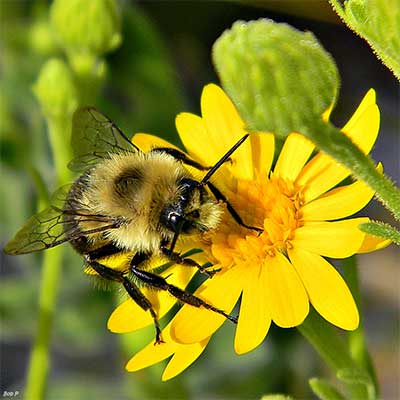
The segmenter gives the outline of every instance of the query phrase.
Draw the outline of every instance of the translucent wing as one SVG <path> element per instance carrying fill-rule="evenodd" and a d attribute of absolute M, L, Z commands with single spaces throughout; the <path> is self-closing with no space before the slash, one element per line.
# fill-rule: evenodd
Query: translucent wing
<path fill-rule="evenodd" d="M 73 209 L 64 209 L 64 203 L 70 187 L 64 187 L 55 192 L 52 198 L 52 206 L 31 217 L 10 242 L 6 246 L 4 250 L 6 254 L 16 255 L 29 253 L 44 250 L 89 234 L 117 228 L 121 225 L 122 219 L 99 215 L 95 215 L 91 212 L 82 204 L 80 209 Z M 87 229 L 82 229 L 82 226 L 87 226 Z"/>
<path fill-rule="evenodd" d="M 109 158 L 111 153 L 130 152 L 135 153 L 140 151 L 124 134 L 113 122 L 94 108 L 80 108 L 73 114 L 71 143 L 74 155 L 74 159 L 68 165 L 71 170 L 76 171 L 82 171 L 88 169 L 102 159 Z"/>

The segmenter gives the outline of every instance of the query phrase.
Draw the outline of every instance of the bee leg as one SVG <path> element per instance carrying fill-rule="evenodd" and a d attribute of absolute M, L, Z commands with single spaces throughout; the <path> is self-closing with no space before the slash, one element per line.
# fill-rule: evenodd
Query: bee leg
<path fill-rule="evenodd" d="M 156 337 L 155 344 L 159 344 L 163 342 L 161 335 L 161 329 L 158 320 L 157 315 L 150 302 L 130 280 L 121 272 L 105 266 L 96 261 L 90 259 L 90 255 L 86 255 L 87 264 L 97 272 L 102 278 L 113 281 L 121 283 L 124 287 L 126 291 L 133 301 L 140 307 L 145 311 L 149 311 L 153 319 L 155 327 L 156 333 Z"/>
<path fill-rule="evenodd" d="M 168 283 L 164 278 L 150 272 L 144 271 L 138 269 L 133 265 L 131 269 L 132 274 L 144 283 L 153 288 L 167 291 L 176 298 L 183 303 L 191 305 L 198 308 L 202 307 L 222 315 L 233 323 L 237 324 L 237 318 L 233 317 L 221 310 L 213 306 L 201 299 L 173 285 Z"/>
<path fill-rule="evenodd" d="M 250 226 L 244 223 L 241 217 L 229 202 L 225 196 L 220 191 L 216 186 L 209 182 L 207 182 L 207 185 L 217 200 L 219 200 L 225 203 L 228 211 L 234 219 L 239 225 L 248 229 L 256 231 L 260 236 L 263 232 L 263 229 L 256 227 Z"/>
<path fill-rule="evenodd" d="M 191 267 L 195 267 L 202 273 L 206 275 L 210 278 L 211 278 L 215 275 L 214 274 L 220 271 L 220 269 L 217 269 L 209 270 L 204 267 L 196 262 L 196 261 L 190 258 L 186 258 L 182 257 L 179 253 L 171 251 L 167 247 L 163 246 L 162 245 L 161 250 L 165 256 L 173 262 L 181 265 Z"/>

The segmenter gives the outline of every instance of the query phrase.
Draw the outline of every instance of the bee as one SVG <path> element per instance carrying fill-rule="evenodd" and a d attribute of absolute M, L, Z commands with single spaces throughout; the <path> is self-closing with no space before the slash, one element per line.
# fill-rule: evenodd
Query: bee
<path fill-rule="evenodd" d="M 71 142 L 74 156 L 68 167 L 81 173 L 75 182 L 56 191 L 48 208 L 31 217 L 4 249 L 8 255 L 18 255 L 44 250 L 69 242 L 76 251 L 83 256 L 86 268 L 103 279 L 121 284 L 132 300 L 144 310 L 150 312 L 154 322 L 156 333 L 155 343 L 162 343 L 161 332 L 156 312 L 150 302 L 139 289 L 140 284 L 154 289 L 167 291 L 180 302 L 207 309 L 220 314 L 236 324 L 236 318 L 215 307 L 192 294 L 169 283 L 148 266 L 151 257 L 160 256 L 174 263 L 196 268 L 212 277 L 212 272 L 206 269 L 191 258 L 184 257 L 174 250 L 179 236 L 203 233 L 217 228 L 224 209 L 222 202 L 238 224 L 246 228 L 260 232 L 259 228 L 246 225 L 226 198 L 210 179 L 247 138 L 248 134 L 244 136 L 228 150 L 224 156 L 211 167 L 203 166 L 175 148 L 154 148 L 147 152 L 142 151 L 110 120 L 94 108 L 80 108 L 73 114 Z M 115 268 L 105 265 L 102 258 L 129 253 L 130 259 L 125 268 Z M 188 170 L 188 165 L 200 171 L 207 171 L 201 180 L 196 180 Z"/>

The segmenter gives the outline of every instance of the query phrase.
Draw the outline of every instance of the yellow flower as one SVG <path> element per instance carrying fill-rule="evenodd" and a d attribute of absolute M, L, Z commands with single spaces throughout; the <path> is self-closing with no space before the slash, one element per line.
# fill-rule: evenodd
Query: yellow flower
<path fill-rule="evenodd" d="M 264 229 L 262 234 L 239 226 L 227 210 L 217 231 L 203 235 L 202 240 L 193 243 L 193 247 L 201 247 L 208 260 L 222 271 L 201 285 L 194 294 L 222 310 L 230 313 L 241 296 L 241 303 L 235 338 L 235 351 L 240 354 L 250 351 L 263 342 L 272 321 L 283 328 L 301 325 L 309 311 L 309 303 L 329 322 L 343 329 L 355 330 L 359 323 L 359 315 L 353 298 L 343 278 L 325 258 L 346 258 L 356 253 L 372 251 L 385 246 L 388 242 L 367 236 L 357 228 L 361 224 L 369 218 L 342 219 L 357 212 L 367 204 L 375 193 L 361 181 L 337 187 L 349 174 L 348 170 L 323 153 L 314 154 L 314 145 L 298 133 L 292 133 L 287 137 L 273 170 L 271 170 L 274 156 L 274 136 L 269 133 L 252 133 L 249 139 L 232 155 L 230 163 L 223 164 L 213 182 L 227 198 L 246 224 Z M 181 139 L 189 155 L 204 165 L 212 165 L 246 132 L 245 125 L 231 101 L 218 86 L 211 84 L 204 88 L 201 99 L 202 117 L 187 113 L 177 115 L 176 124 Z M 170 379 L 188 366 L 201 354 L 212 335 L 225 321 L 223 316 L 206 310 L 184 305 L 163 332 L 167 342 L 157 347 L 150 344 L 131 359 L 127 366 L 127 370 L 139 370 L 174 354 L 163 375 L 163 380 Z M 375 92 L 370 90 L 350 120 L 342 129 L 366 154 L 371 150 L 379 131 L 379 110 L 375 102 Z M 165 146 L 166 142 L 148 135 L 140 134 L 134 137 L 134 142 L 145 150 L 152 144 Z M 130 317 L 116 309 L 111 320 L 118 321 Z M 330 116 L 328 110 L 324 115 L 325 120 Z M 110 329 L 115 331 L 113 322 L 109 324 Z"/>

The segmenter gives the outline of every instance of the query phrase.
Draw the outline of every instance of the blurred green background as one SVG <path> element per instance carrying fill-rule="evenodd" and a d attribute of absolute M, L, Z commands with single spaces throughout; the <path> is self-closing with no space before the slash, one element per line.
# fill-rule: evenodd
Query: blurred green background
<path fill-rule="evenodd" d="M 311 30 L 333 56 L 341 73 L 342 85 L 337 108 L 333 111 L 333 120 L 339 127 L 347 120 L 370 87 L 375 87 L 381 114 L 381 132 L 372 154 L 376 161 L 382 160 L 387 174 L 399 182 L 399 89 L 396 79 L 375 57 L 367 44 L 340 22 L 325 1 L 218 2 L 154 1 L 133 2 L 121 1 L 123 43 L 106 57 L 108 69 L 105 85 L 94 105 L 116 122 L 129 135 L 138 132 L 150 132 L 179 144 L 173 122 L 179 111 L 199 112 L 200 92 L 206 83 L 219 81 L 211 63 L 211 46 L 221 33 L 239 19 L 271 18 L 278 22 L 286 22 L 301 30 Z M 227 324 L 217 333 L 200 359 L 183 374 L 165 384 L 160 382 L 162 364 L 136 373 L 126 373 L 123 366 L 133 354 L 151 339 L 153 331 L 124 335 L 111 334 L 106 327 L 107 319 L 121 295 L 97 290 L 82 273 L 82 260 L 69 249 L 63 266 L 52 345 L 52 360 L 47 399 L 213 399 L 218 398 L 256 399 L 267 393 L 278 392 L 291 394 L 296 398 L 312 398 L 307 379 L 328 373 L 311 347 L 296 330 L 272 328 L 265 342 L 253 352 L 240 356 L 233 354 L 234 329 Z M 1 241 L 2 247 L 37 208 L 34 172 L 39 171 L 50 189 L 54 189 L 54 169 L 46 134 L 46 125 L 32 89 L 41 67 L 50 56 L 64 57 L 47 26 L 48 6 L 46 1 L 0 0 L 0 140 L 1 162 L 0 207 Z M 399 325 L 400 286 L 398 269 L 399 251 L 393 245 L 385 250 L 359 257 L 367 339 L 376 367 L 384 399 L 400 398 Z M 28 359 L 37 319 L 37 304 L 40 276 L 40 254 L 13 258 L 1 254 L 0 310 L 1 314 L 0 395 L 7 391 L 23 392 Z M 374 201 L 362 214 L 393 223 L 384 209 Z"/>

